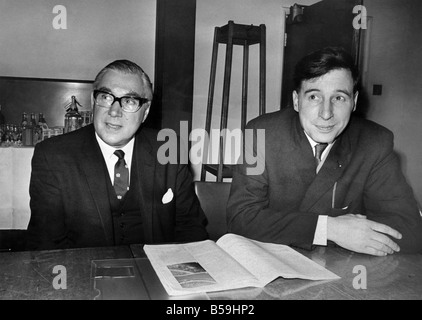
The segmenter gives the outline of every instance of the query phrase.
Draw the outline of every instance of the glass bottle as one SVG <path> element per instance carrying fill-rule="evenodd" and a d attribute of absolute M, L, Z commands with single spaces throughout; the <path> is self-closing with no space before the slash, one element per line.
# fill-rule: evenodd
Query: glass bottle
<path fill-rule="evenodd" d="M 4 124 L 0 124 L 0 145 L 2 145 L 4 133 Z"/>
<path fill-rule="evenodd" d="M 35 146 L 37 143 L 42 141 L 43 133 L 42 127 L 38 119 L 38 121 L 33 128 L 33 145 Z"/>
<path fill-rule="evenodd" d="M 43 129 L 47 129 L 49 128 L 45 119 L 43 113 L 39 113 L 38 120 L 38 124 L 40 124 Z"/>
<path fill-rule="evenodd" d="M 4 125 L 5 123 L 5 118 L 2 112 L 2 108 L 0 104 L 0 125 Z"/>
<path fill-rule="evenodd" d="M 71 96 L 71 102 L 69 106 L 65 115 L 65 120 L 64 133 L 67 133 L 76 130 L 80 128 L 82 124 L 82 118 L 78 111 L 77 105 L 78 103 L 75 96 Z"/>
<path fill-rule="evenodd" d="M 9 147 L 11 145 L 12 139 L 12 133 L 10 128 L 10 124 L 5 124 L 5 129 L 4 142 L 6 147 Z"/>
<path fill-rule="evenodd" d="M 22 133 L 21 126 L 19 125 L 15 125 L 15 129 L 17 134 L 16 145 L 20 147 L 22 146 Z"/>
<path fill-rule="evenodd" d="M 32 129 L 29 129 L 29 126 L 27 114 L 28 113 L 24 112 L 22 114 L 21 128 L 22 136 L 22 145 L 25 146 L 30 146 L 32 143 Z"/>
<path fill-rule="evenodd" d="M 14 146 L 21 146 L 21 142 L 18 127 L 18 125 L 14 124 L 13 123 L 11 130 L 12 128 L 12 141 Z"/>
<path fill-rule="evenodd" d="M 42 130 L 42 135 L 41 140 L 43 140 L 47 137 L 48 139 L 48 134 L 49 128 L 45 119 L 43 113 L 39 113 L 38 118 L 38 124 L 41 128 Z"/>
<path fill-rule="evenodd" d="M 34 142 L 38 140 L 38 136 L 35 136 L 37 132 L 36 131 L 37 121 L 36 123 L 35 113 L 30 113 L 30 119 L 29 124 L 27 130 L 30 129 L 32 133 L 31 138 L 33 139 L 29 140 L 30 145 L 35 145 L 35 143 Z"/>

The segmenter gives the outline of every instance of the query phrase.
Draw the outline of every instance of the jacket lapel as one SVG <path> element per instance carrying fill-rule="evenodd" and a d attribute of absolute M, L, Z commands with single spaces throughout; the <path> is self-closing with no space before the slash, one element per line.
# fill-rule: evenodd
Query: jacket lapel
<path fill-rule="evenodd" d="M 153 153 L 153 149 L 146 136 L 142 132 L 142 130 L 136 137 L 132 166 L 136 164 L 137 172 L 137 181 L 140 192 L 139 197 L 139 204 L 141 211 L 143 222 L 145 239 L 147 243 L 153 242 L 153 203 L 154 191 L 155 159 L 156 155 Z"/>
<path fill-rule="evenodd" d="M 305 212 L 309 211 L 322 196 L 328 191 L 334 187 L 334 185 L 342 175 L 350 159 L 350 140 L 346 130 L 336 141 L 318 174 L 310 185 L 300 206 L 300 210 Z"/>
<path fill-rule="evenodd" d="M 293 170 L 292 175 L 299 178 L 302 185 L 305 186 L 309 186 L 315 178 L 316 175 L 315 170 L 314 158 L 311 146 L 303 130 L 298 116 L 294 116 L 292 120 L 291 132 L 289 141 L 287 144 L 287 150 L 280 150 L 280 152 L 289 152 L 289 162 L 288 166 L 289 170 Z M 279 164 L 283 166 L 286 164 Z"/>
<path fill-rule="evenodd" d="M 92 125 L 92 129 L 89 132 L 85 141 L 82 152 L 81 166 L 86 178 L 90 193 L 95 203 L 100 220 L 103 228 L 106 241 L 112 246 L 114 242 L 113 237 L 113 230 L 110 207 L 108 196 L 107 184 L 109 183 L 106 173 L 105 164 L 100 148 L 95 137 L 94 127 Z"/>

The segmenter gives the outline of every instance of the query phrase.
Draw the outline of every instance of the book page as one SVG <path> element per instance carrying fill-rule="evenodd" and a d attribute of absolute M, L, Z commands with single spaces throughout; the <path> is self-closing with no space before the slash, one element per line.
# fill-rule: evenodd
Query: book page
<path fill-rule="evenodd" d="M 225 290 L 248 287 L 257 287 L 266 285 L 261 282 L 240 264 L 211 240 L 204 240 L 206 241 L 194 242 L 185 244 L 163 245 L 144 245 L 144 250 L 160 280 L 169 295 L 177 295 Z"/>
<path fill-rule="evenodd" d="M 322 280 L 339 279 L 338 276 L 288 246 L 279 244 L 267 243 L 251 240 L 235 234 L 226 234 L 217 241 L 217 244 L 261 281 L 267 284 L 279 277 L 288 278 L 298 278 L 312 280 Z"/>

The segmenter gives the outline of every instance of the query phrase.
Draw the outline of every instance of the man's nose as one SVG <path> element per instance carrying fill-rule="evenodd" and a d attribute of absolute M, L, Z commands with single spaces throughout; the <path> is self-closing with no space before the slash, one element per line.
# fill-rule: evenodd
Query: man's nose
<path fill-rule="evenodd" d="M 109 110 L 108 114 L 113 117 L 121 117 L 122 115 L 122 109 L 119 101 L 114 101 Z"/>
<path fill-rule="evenodd" d="M 333 117 L 333 106 L 330 100 L 328 99 L 326 99 L 321 105 L 320 107 L 319 114 L 320 117 L 325 120 L 328 120 Z"/>

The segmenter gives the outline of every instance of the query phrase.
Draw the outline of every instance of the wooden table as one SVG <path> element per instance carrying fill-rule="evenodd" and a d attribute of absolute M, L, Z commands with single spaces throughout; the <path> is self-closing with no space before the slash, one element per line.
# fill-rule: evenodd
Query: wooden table
<path fill-rule="evenodd" d="M 124 298 L 161 300 L 175 299 L 167 295 L 140 245 L 111 247 L 25 252 L 0 252 L 0 299 L 12 300 L 48 300 L 59 299 L 70 300 L 115 299 Z M 324 281 L 312 281 L 296 279 L 277 279 L 263 288 L 248 288 L 186 297 L 186 299 L 253 300 L 290 300 L 373 299 L 418 300 L 422 299 L 422 255 L 411 255 L 397 254 L 385 257 L 375 257 L 355 253 L 336 247 L 320 247 L 311 252 L 305 251 L 300 252 L 340 276 L 340 280 Z M 96 277 L 94 265 L 100 266 L 101 262 L 117 262 L 134 272 L 131 282 L 121 283 L 105 281 L 101 283 L 104 289 L 104 296 L 99 295 L 98 288 L 101 281 L 108 279 Z M 54 273 L 54 267 L 59 265 L 66 267 L 67 289 L 54 289 L 53 282 L 59 273 Z M 125 293 L 125 289 L 134 291 L 129 294 Z"/>

